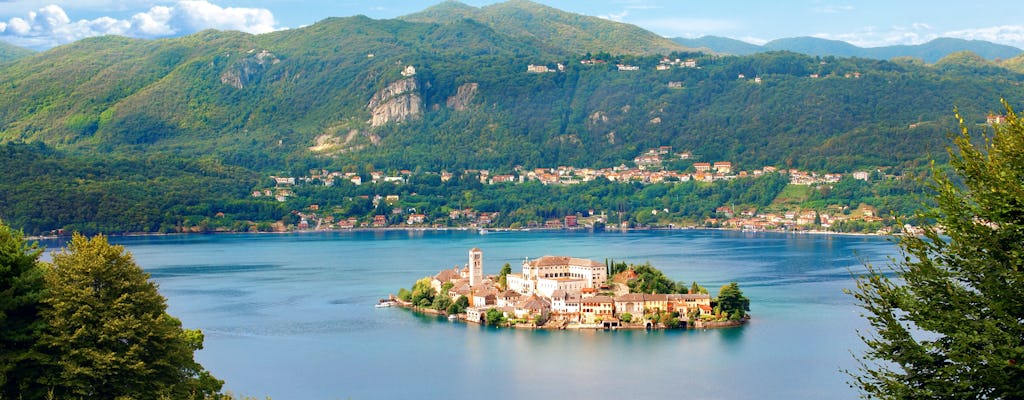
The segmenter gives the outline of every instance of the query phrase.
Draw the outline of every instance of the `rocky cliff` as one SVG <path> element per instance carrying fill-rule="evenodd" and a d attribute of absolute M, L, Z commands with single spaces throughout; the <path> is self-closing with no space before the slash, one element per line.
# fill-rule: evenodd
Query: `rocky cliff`
<path fill-rule="evenodd" d="M 453 96 L 449 97 L 446 102 L 446 106 L 457 111 L 463 111 L 467 109 L 478 91 L 479 85 L 478 83 L 467 83 L 462 85 L 457 89 L 457 93 Z"/>
<path fill-rule="evenodd" d="M 268 66 L 281 62 L 275 55 L 265 50 L 257 53 L 252 49 L 249 54 L 234 64 L 221 74 L 220 79 L 221 83 L 240 89 L 258 80 Z"/>
<path fill-rule="evenodd" d="M 372 116 L 369 122 L 371 126 L 376 127 L 393 122 L 400 122 L 412 119 L 418 118 L 423 108 L 422 101 L 415 78 L 411 77 L 393 82 L 373 95 L 367 106 L 371 112 Z"/>

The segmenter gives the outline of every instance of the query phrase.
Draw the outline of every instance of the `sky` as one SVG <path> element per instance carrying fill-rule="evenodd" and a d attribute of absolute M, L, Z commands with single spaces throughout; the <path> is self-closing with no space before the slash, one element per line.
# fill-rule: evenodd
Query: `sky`
<path fill-rule="evenodd" d="M 938 37 L 984 40 L 1024 48 L 1024 4 L 1019 0 L 922 1 L 916 0 L 798 0 L 758 1 L 658 0 L 533 0 L 539 3 L 567 11 L 636 25 L 666 37 L 694 38 L 706 35 L 723 36 L 758 44 L 781 38 L 808 36 L 846 41 L 862 47 L 923 43 Z M 436 4 L 441 0 L 117 0 L 0 0 L 0 39 L 20 46 L 43 50 L 87 37 L 109 34 L 146 38 L 181 36 L 206 29 L 237 30 L 255 34 L 304 27 L 324 18 L 363 15 L 378 19 L 392 18 L 416 12 Z M 466 4 L 479 7 L 497 3 L 493 0 L 462 0 Z"/>

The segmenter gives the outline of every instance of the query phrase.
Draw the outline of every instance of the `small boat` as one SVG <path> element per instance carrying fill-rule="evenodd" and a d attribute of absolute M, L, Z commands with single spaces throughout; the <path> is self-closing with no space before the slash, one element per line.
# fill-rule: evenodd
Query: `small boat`
<path fill-rule="evenodd" d="M 452 314 L 447 317 L 449 321 L 456 321 L 458 319 L 457 315 Z"/>
<path fill-rule="evenodd" d="M 396 305 L 396 302 L 392 300 L 388 299 L 380 299 L 378 303 L 375 306 L 375 308 L 386 308 L 391 307 Z"/>

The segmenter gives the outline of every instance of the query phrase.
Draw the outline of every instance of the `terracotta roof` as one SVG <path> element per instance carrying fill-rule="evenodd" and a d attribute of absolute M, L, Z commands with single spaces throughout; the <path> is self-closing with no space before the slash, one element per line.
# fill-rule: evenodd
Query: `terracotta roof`
<path fill-rule="evenodd" d="M 644 300 L 644 295 L 639 293 L 630 293 L 622 295 L 613 298 L 617 302 L 639 302 Z"/>
<path fill-rule="evenodd" d="M 434 276 L 434 278 L 442 282 L 445 282 L 460 278 L 461 276 L 457 270 L 458 269 L 444 269 Z"/>
<path fill-rule="evenodd" d="M 548 308 L 550 308 L 550 304 L 546 301 L 534 294 L 527 298 L 519 302 L 515 307 L 521 309 L 535 310 L 539 311 Z"/>
<path fill-rule="evenodd" d="M 582 301 L 585 303 L 614 303 L 614 302 L 613 298 L 606 296 L 593 296 L 595 297 L 588 298 Z"/>

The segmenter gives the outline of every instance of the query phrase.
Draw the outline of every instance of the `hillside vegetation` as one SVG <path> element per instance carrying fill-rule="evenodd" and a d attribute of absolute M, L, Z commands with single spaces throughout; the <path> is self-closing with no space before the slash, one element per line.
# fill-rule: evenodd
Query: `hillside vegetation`
<path fill-rule="evenodd" d="M 970 54 L 954 54 L 932 65 L 910 60 L 883 61 L 855 58 L 813 57 L 784 51 L 735 57 L 688 52 L 636 27 L 567 13 L 523 0 L 477 8 L 451 1 L 403 19 L 329 18 L 304 28 L 259 35 L 209 30 L 181 38 L 148 40 L 108 37 L 85 39 L 0 66 L 0 139 L 13 156 L 2 165 L 9 179 L 3 181 L 0 217 L 34 231 L 90 226 L 88 231 L 157 230 L 224 212 L 244 220 L 281 220 L 284 205 L 228 207 L 270 175 L 304 176 L 313 168 L 353 171 L 408 169 L 422 171 L 556 167 L 608 167 L 627 163 L 646 149 L 669 145 L 702 161 L 731 161 L 739 171 L 771 166 L 833 172 L 884 168 L 913 171 L 934 159 L 945 161 L 945 135 L 956 127 L 951 111 L 956 106 L 971 124 L 984 124 L 986 115 L 1001 108 L 999 98 L 1018 105 L 1024 98 L 1022 73 Z M 91 212 L 137 215 L 127 222 L 105 217 L 108 225 L 88 219 Z M 530 64 L 552 72 L 527 73 Z M 674 63 L 666 70 L 656 69 L 666 58 Z"/>

